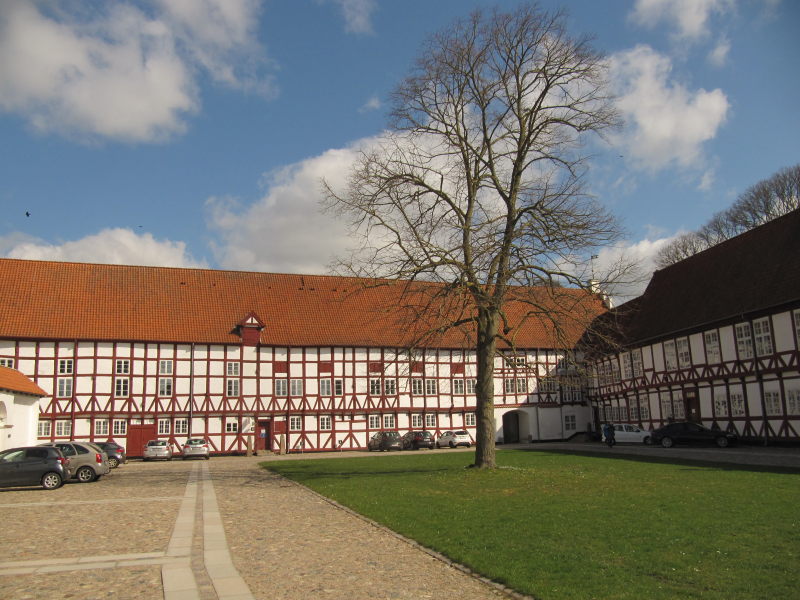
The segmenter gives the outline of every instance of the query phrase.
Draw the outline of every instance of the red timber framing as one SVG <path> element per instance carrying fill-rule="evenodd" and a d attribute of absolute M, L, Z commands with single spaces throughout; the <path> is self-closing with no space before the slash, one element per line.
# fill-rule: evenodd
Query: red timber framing
<path fill-rule="evenodd" d="M 645 428 L 656 428 L 670 420 L 662 411 L 664 396 L 682 403 L 686 411 L 685 418 L 690 418 L 688 397 L 693 393 L 698 399 L 699 421 L 708 426 L 738 433 L 741 437 L 756 440 L 798 441 L 800 435 L 800 332 L 791 317 L 799 311 L 791 310 L 754 319 L 769 322 L 771 351 L 757 356 L 741 356 L 734 332 L 735 323 L 682 336 L 691 341 L 691 364 L 667 369 L 664 340 L 632 351 L 642 350 L 644 367 L 639 376 L 622 377 L 621 362 L 628 353 L 613 355 L 595 363 L 595 382 L 590 392 L 592 402 L 598 408 L 600 420 L 617 420 L 637 424 Z M 727 345 L 715 350 L 722 355 L 718 361 L 710 361 L 705 334 L 710 330 L 719 341 L 727 340 Z M 643 403 L 646 408 L 646 419 L 641 410 Z M 769 405 L 766 397 L 772 397 Z"/>
<path fill-rule="evenodd" d="M 278 452 L 281 439 L 279 423 L 285 424 L 284 445 L 289 452 L 363 449 L 374 431 L 390 428 L 401 432 L 422 427 L 436 435 L 450 429 L 466 429 L 474 436 L 475 398 L 469 380 L 475 380 L 475 365 L 468 351 L 439 349 L 410 352 L 397 349 L 346 347 L 271 347 L 260 345 L 224 345 L 220 344 L 81 341 L 4 341 L 0 347 L 0 358 L 9 357 L 52 397 L 42 398 L 40 421 L 51 421 L 51 426 L 40 431 L 41 441 L 67 437 L 90 440 L 114 440 L 125 445 L 130 431 L 150 430 L 179 448 L 189 436 L 207 438 L 215 453 L 244 453 L 248 449 Z M 551 350 L 529 350 L 517 364 L 498 357 L 496 373 L 496 402 L 499 409 L 559 405 L 558 389 L 539 387 L 554 374 L 563 355 Z M 503 382 L 510 377 L 528 380 L 525 387 L 506 389 Z M 423 427 L 411 426 L 418 419 Z"/>

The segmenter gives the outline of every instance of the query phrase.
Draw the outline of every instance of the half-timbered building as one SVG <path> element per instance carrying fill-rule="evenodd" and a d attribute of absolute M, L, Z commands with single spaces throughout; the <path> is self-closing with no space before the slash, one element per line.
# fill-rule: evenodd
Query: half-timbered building
<path fill-rule="evenodd" d="M 692 420 L 716 428 L 736 432 L 744 438 L 763 441 L 798 440 L 800 432 L 800 211 L 795 211 L 655 273 L 643 295 L 599 317 L 616 344 L 605 348 L 594 362 L 590 393 L 598 421 L 632 423 L 651 429 L 673 420 Z"/>
<path fill-rule="evenodd" d="M 436 434 L 455 428 L 475 433 L 475 355 L 463 330 L 451 329 L 418 343 L 420 320 L 409 320 L 399 298 L 408 296 L 408 284 L 332 277 L 0 259 L 0 276 L 6 284 L 0 290 L 0 365 L 20 371 L 43 390 L 36 439 L 116 440 L 135 457 L 148 439 L 161 438 L 179 446 L 190 436 L 208 438 L 216 452 L 344 450 L 364 448 L 373 431 L 424 429 Z M 583 382 L 565 366 L 582 330 L 574 324 L 561 327 L 557 337 L 547 320 L 523 317 L 525 306 L 508 307 L 506 319 L 517 322 L 513 344 L 496 359 L 495 394 L 498 442 L 563 439 L 585 429 L 592 417 Z M 604 310 L 599 298 L 576 290 L 560 290 L 571 297 L 571 305 L 596 315 Z"/>

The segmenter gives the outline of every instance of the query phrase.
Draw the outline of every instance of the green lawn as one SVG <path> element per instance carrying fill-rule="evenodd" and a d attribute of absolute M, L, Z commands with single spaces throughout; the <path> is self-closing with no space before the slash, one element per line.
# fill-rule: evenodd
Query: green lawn
<path fill-rule="evenodd" d="M 267 468 L 299 482 L 495 580 L 540 599 L 634 598 L 638 599 L 717 598 L 796 598 L 800 587 L 800 478 L 798 474 L 526 451 L 498 450 L 499 470 L 486 471 L 464 468 L 472 462 L 473 453 L 408 452 L 391 456 L 274 462 L 262 463 Z"/>

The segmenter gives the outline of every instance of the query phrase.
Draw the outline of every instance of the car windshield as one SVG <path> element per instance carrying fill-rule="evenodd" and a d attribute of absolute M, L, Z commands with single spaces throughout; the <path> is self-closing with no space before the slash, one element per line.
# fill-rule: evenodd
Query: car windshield
<path fill-rule="evenodd" d="M 455 435 L 464 436 L 468 435 L 469 434 L 465 431 L 455 431 L 454 433 Z"/>
<path fill-rule="evenodd" d="M 191 439 L 187 440 L 186 445 L 202 445 L 206 442 L 205 441 L 201 439 Z"/>
<path fill-rule="evenodd" d="M 148 446 L 166 446 L 166 441 L 150 441 L 149 443 L 148 441 Z"/>
<path fill-rule="evenodd" d="M 386 432 L 386 437 L 390 439 L 395 439 L 400 437 L 398 432 Z"/>

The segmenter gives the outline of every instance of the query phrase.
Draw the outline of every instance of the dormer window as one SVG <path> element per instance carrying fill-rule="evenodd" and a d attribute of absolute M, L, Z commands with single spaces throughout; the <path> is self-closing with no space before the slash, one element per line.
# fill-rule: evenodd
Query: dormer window
<path fill-rule="evenodd" d="M 261 331 L 265 328 L 264 324 L 254 312 L 249 312 L 237 325 L 237 329 L 242 341 L 242 344 L 246 346 L 254 346 L 258 345 Z"/>

